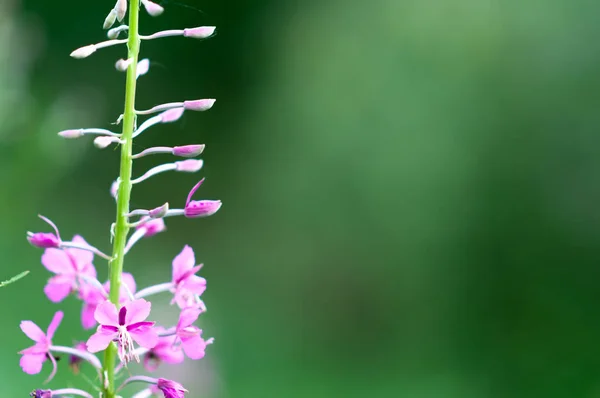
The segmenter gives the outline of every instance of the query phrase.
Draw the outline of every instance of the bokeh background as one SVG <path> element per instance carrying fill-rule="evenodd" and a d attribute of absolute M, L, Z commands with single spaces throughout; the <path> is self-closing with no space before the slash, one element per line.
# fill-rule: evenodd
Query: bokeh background
<path fill-rule="evenodd" d="M 209 287 L 204 297 L 209 309 L 200 322 L 206 336 L 217 338 L 204 360 L 160 372 L 186 384 L 192 398 L 385 398 L 600 397 L 600 43 L 600 3 L 582 0 L 370 0 L 253 0 L 164 0 L 165 14 L 155 19 L 142 14 L 142 32 L 216 24 L 219 34 L 203 42 L 178 38 L 143 43 L 142 54 L 153 62 L 149 74 L 139 79 L 138 109 L 182 99 L 218 98 L 211 112 L 186 114 L 181 123 L 154 128 L 136 142 L 138 151 L 156 145 L 207 144 L 201 175 L 208 179 L 196 196 L 225 202 L 217 216 L 200 220 L 168 219 L 169 232 L 140 243 L 129 256 L 125 267 L 136 275 L 139 288 L 168 279 L 172 259 L 186 243 L 194 248 Z M 113 69 L 114 61 L 124 55 L 123 47 L 103 50 L 82 61 L 68 58 L 72 49 L 104 39 L 101 25 L 114 0 L 0 0 L 0 280 L 27 269 L 32 273 L 20 282 L 1 289 L 0 396 L 20 397 L 41 386 L 51 368 L 34 377 L 19 369 L 17 352 L 31 344 L 18 328 L 20 320 L 29 318 L 45 328 L 56 309 L 67 312 L 54 343 L 66 345 L 89 336 L 79 326 L 80 304 L 72 297 L 59 305 L 48 303 L 41 290 L 50 274 L 40 265 L 41 251 L 28 245 L 24 231 L 47 229 L 36 216 L 40 212 L 58 223 L 65 237 L 77 233 L 108 251 L 108 233 L 115 206 L 107 191 L 117 172 L 118 151 L 94 149 L 90 139 L 63 141 L 55 133 L 66 128 L 108 127 L 122 111 L 124 76 Z M 147 208 L 166 202 L 179 207 L 198 176 L 170 174 L 154 178 L 134 189 L 133 206 Z M 70 373 L 63 358 L 58 376 L 48 387 L 75 386 L 90 389 L 85 380 Z M 157 319 L 176 317 L 164 296 L 154 304 Z M 166 158 L 157 157 L 136 163 L 135 175 Z M 102 279 L 107 274 L 104 262 L 95 261 Z"/>

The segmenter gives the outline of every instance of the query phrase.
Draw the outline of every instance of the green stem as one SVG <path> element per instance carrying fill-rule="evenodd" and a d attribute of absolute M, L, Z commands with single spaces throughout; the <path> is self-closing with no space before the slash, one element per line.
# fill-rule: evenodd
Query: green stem
<path fill-rule="evenodd" d="M 129 0 L 129 26 L 128 57 L 132 62 L 127 71 L 125 101 L 122 136 L 119 184 L 117 200 L 116 224 L 113 249 L 113 260 L 109 263 L 110 301 L 119 307 L 119 296 L 124 259 L 124 250 L 129 229 L 125 215 L 129 212 L 129 204 L 131 191 L 132 159 L 132 137 L 135 121 L 135 108 L 136 76 L 140 41 L 138 25 L 139 17 L 139 0 Z M 115 398 L 115 380 L 114 376 L 116 355 L 117 351 L 115 344 L 111 344 L 105 351 L 103 373 L 106 375 L 103 398 Z"/>

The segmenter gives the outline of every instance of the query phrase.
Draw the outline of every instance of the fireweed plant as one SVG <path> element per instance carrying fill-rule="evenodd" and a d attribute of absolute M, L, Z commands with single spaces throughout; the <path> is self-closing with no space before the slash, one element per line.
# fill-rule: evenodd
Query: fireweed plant
<path fill-rule="evenodd" d="M 64 240 L 55 224 L 46 217 L 39 216 L 52 228 L 52 232 L 28 233 L 28 240 L 34 246 L 45 249 L 41 259 L 43 266 L 53 274 L 43 290 L 50 301 L 58 303 L 72 294 L 82 301 L 81 324 L 85 330 L 96 328 L 87 341 L 68 346 L 55 345 L 53 341 L 64 314 L 57 310 L 45 331 L 31 321 L 21 321 L 20 328 L 35 344 L 21 351 L 20 367 L 28 374 L 41 373 L 44 367 L 51 368 L 47 382 L 55 376 L 57 368 L 55 355 L 67 354 L 72 369 L 76 372 L 85 361 L 97 371 L 97 388 L 102 398 L 118 398 L 122 388 L 132 383 L 145 383 L 133 398 L 155 397 L 182 398 L 187 390 L 176 381 L 139 375 L 119 377 L 130 361 L 141 362 L 146 370 L 155 371 L 160 363 L 179 364 L 187 357 L 198 360 L 204 357 L 206 346 L 212 343 L 213 339 L 203 339 L 202 330 L 193 324 L 206 309 L 201 297 L 206 288 L 206 280 L 196 274 L 202 266 L 196 264 L 193 249 L 187 245 L 173 260 L 171 280 L 138 290 L 132 275 L 123 272 L 125 256 L 140 241 L 166 230 L 164 218 L 174 216 L 197 218 L 214 215 L 222 205 L 219 200 L 191 200 L 204 180 L 199 181 L 191 190 L 182 209 L 170 209 L 168 203 L 153 209 L 130 209 L 130 198 L 132 187 L 160 173 L 169 171 L 198 172 L 204 163 L 196 158 L 205 149 L 203 144 L 168 147 L 154 147 L 132 154 L 132 140 L 154 125 L 175 122 L 187 111 L 207 111 L 215 103 L 214 98 L 167 103 L 140 111 L 135 109 L 136 79 L 148 71 L 149 60 L 139 60 L 141 41 L 177 36 L 204 40 L 214 34 L 215 27 L 201 27 L 163 31 L 145 36 L 139 34 L 139 13 L 142 5 L 150 16 L 159 16 L 164 11 L 161 6 L 148 0 L 118 0 L 104 22 L 109 40 L 77 49 L 70 54 L 75 58 L 84 58 L 105 47 L 127 44 L 127 58 L 116 61 L 116 70 L 126 72 L 125 102 L 124 113 L 116 120 L 123 125 L 120 133 L 98 128 L 63 130 L 58 135 L 69 140 L 93 134 L 95 147 L 104 148 L 114 144 L 121 146 L 119 177 L 113 183 L 109 191 L 116 201 L 116 220 L 111 226 L 112 254 L 105 254 L 78 235 L 69 240 Z M 150 297 L 162 293 L 170 295 L 172 305 L 180 311 L 176 326 L 159 326 L 152 321 Z M 136 178 L 132 178 L 132 160 L 156 154 L 169 154 L 186 159 L 156 166 Z M 51 389 L 37 389 L 31 393 L 31 397 L 42 398 L 66 396 L 93 397 L 89 392 L 73 388 Z M 100 283 L 93 261 L 98 258 L 108 262 L 108 282 Z M 128 23 L 112 28 L 116 22 L 123 22 L 128 11 Z M 138 126 L 138 115 L 147 118 Z M 127 38 L 119 39 L 121 34 L 127 34 Z M 102 361 L 96 354 L 103 353 Z"/>

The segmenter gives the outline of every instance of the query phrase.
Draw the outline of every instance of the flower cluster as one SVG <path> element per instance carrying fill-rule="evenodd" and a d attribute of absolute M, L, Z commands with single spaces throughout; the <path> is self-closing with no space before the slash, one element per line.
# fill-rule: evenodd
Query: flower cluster
<path fill-rule="evenodd" d="M 135 80 L 148 72 L 150 63 L 146 58 L 138 62 L 139 41 L 172 36 L 206 39 L 214 33 L 214 27 L 201 27 L 179 30 L 169 30 L 144 36 L 137 33 L 140 3 L 151 17 L 163 14 L 164 8 L 149 0 L 118 0 L 104 22 L 109 40 L 77 49 L 70 55 L 75 58 L 86 58 L 101 48 L 128 43 L 128 58 L 120 60 L 115 65 L 117 70 L 127 72 L 125 111 L 116 124 L 123 122 L 123 131 L 119 133 L 100 128 L 83 128 L 60 131 L 58 135 L 69 140 L 95 134 L 94 145 L 100 149 L 115 144 L 121 146 L 121 172 L 109 190 L 117 205 L 117 218 L 111 227 L 111 238 L 114 242 L 113 254 L 106 254 L 77 234 L 71 240 L 63 240 L 56 225 L 48 218 L 40 216 L 51 228 L 50 232 L 27 233 L 27 238 L 32 245 L 44 249 L 40 262 L 51 274 L 43 291 L 52 303 L 59 303 L 71 295 L 82 302 L 80 318 L 84 330 L 96 329 L 86 341 L 67 346 L 55 345 L 53 340 L 64 315 L 62 311 L 56 311 L 45 332 L 32 321 L 21 321 L 22 332 L 33 341 L 34 345 L 21 351 L 20 367 L 28 374 L 41 373 L 45 362 L 50 362 L 52 367 L 47 382 L 53 378 L 57 370 L 56 357 L 61 354 L 68 354 L 70 368 L 77 374 L 82 363 L 86 362 L 97 371 L 103 397 L 113 398 L 121 388 L 133 382 L 148 383 L 148 387 L 137 392 L 134 397 L 163 396 L 167 398 L 183 397 L 187 390 L 175 381 L 135 374 L 123 381 L 119 387 L 115 386 L 116 375 L 132 361 L 141 362 L 146 371 L 155 372 L 161 363 L 179 364 L 187 357 L 196 361 L 204 357 L 206 348 L 214 340 L 203 338 L 201 329 L 194 324 L 206 308 L 201 297 L 206 288 L 206 280 L 197 274 L 203 265 L 197 265 L 193 249 L 187 245 L 173 258 L 171 278 L 165 282 L 138 290 L 133 274 L 122 272 L 124 258 L 136 244 L 166 230 L 165 218 L 175 216 L 190 218 L 206 217 L 215 214 L 222 205 L 219 200 L 191 200 L 204 179 L 192 188 L 182 208 L 171 209 L 167 203 L 153 209 L 129 209 L 129 198 L 132 187 L 160 173 L 171 171 L 193 173 L 202 169 L 203 161 L 197 158 L 206 148 L 201 144 L 149 148 L 136 154 L 132 154 L 132 141 L 153 126 L 178 121 L 186 111 L 206 111 L 214 105 L 214 98 L 167 103 L 140 111 L 134 109 Z M 169 327 L 151 321 L 151 302 L 146 299 L 157 294 L 170 295 L 170 304 L 180 312 L 177 324 Z M 131 177 L 131 165 L 134 159 L 156 154 L 168 154 L 187 159 L 155 166 L 136 178 Z M 93 396 L 87 392 L 72 388 L 55 389 L 37 389 L 31 393 L 31 397 Z M 101 282 L 98 275 L 102 273 L 93 263 L 99 259 L 108 261 L 109 271 L 106 282 Z M 122 24 L 113 28 L 114 23 L 124 21 L 129 8 L 129 26 Z M 103 365 L 95 354 L 106 350 L 106 359 Z M 138 126 L 136 118 L 151 115 Z M 128 38 L 119 39 L 121 33 L 128 33 Z M 119 361 L 110 360 L 114 354 Z"/>

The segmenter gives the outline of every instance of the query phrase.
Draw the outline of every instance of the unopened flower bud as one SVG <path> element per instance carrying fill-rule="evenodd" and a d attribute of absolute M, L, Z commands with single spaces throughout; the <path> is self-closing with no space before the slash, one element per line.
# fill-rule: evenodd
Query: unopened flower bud
<path fill-rule="evenodd" d="M 94 144 L 97 148 L 102 149 L 103 149 L 107 147 L 111 144 L 117 142 L 119 142 L 119 138 L 115 137 L 105 136 L 100 136 L 94 139 Z"/>
<path fill-rule="evenodd" d="M 111 184 L 110 193 L 112 197 L 116 199 L 117 197 L 120 181 L 117 179 Z"/>
<path fill-rule="evenodd" d="M 44 233 L 40 232 L 38 233 L 28 233 L 28 240 L 33 246 L 41 248 L 56 248 L 60 247 L 61 240 L 53 233 Z"/>
<path fill-rule="evenodd" d="M 87 45 L 89 46 L 82 47 L 73 51 L 70 55 L 72 57 L 78 59 L 82 59 L 87 57 L 94 53 L 97 49 L 95 45 Z"/>
<path fill-rule="evenodd" d="M 198 201 L 190 201 L 186 206 L 184 210 L 184 216 L 188 218 L 195 218 L 206 217 L 210 216 L 214 214 L 219 210 L 222 205 L 222 202 L 218 200 L 202 200 Z"/>
<path fill-rule="evenodd" d="M 207 38 L 213 35 L 214 32 L 216 28 L 213 26 L 205 26 L 201 27 L 184 29 L 184 31 L 183 35 L 186 37 L 201 39 Z"/>
<path fill-rule="evenodd" d="M 115 67 L 117 70 L 121 72 L 125 72 L 131 64 L 133 60 L 131 57 L 130 59 L 124 60 L 125 59 L 120 59 L 116 62 Z"/>
<path fill-rule="evenodd" d="M 58 135 L 64 138 L 68 139 L 72 139 L 79 138 L 83 136 L 83 129 L 71 129 L 69 130 L 65 130 L 58 133 Z"/>
<path fill-rule="evenodd" d="M 159 218 L 155 219 L 150 219 L 149 217 L 145 217 L 141 220 L 147 220 L 136 227 L 136 229 L 144 231 L 143 237 L 148 238 L 166 230 L 166 226 L 163 218 Z"/>
<path fill-rule="evenodd" d="M 121 25 L 111 29 L 107 32 L 107 37 L 110 39 L 117 39 L 120 33 L 129 29 L 127 25 Z"/>
<path fill-rule="evenodd" d="M 158 389 L 163 392 L 164 396 L 167 398 L 184 398 L 187 391 L 182 385 L 174 381 L 165 379 L 159 378 L 157 384 Z"/>
<path fill-rule="evenodd" d="M 52 398 L 52 391 L 50 390 L 46 390 L 36 389 L 30 393 L 30 397 L 35 398 Z"/>
<path fill-rule="evenodd" d="M 116 16 L 119 22 L 121 22 L 124 18 L 127 12 L 127 0 L 117 0 L 114 10 L 116 11 Z"/>
<path fill-rule="evenodd" d="M 175 108 L 168 110 L 164 112 L 159 115 L 162 123 L 169 123 L 174 122 L 181 118 L 183 114 L 185 109 L 182 107 L 178 107 L 180 108 Z"/>
<path fill-rule="evenodd" d="M 166 203 L 165 204 L 149 211 L 148 215 L 152 218 L 160 218 L 164 217 L 167 213 L 169 209 L 169 205 L 170 204 Z"/>
<path fill-rule="evenodd" d="M 206 145 L 199 144 L 197 145 L 193 145 L 177 146 L 172 148 L 172 154 L 176 156 L 185 157 L 194 157 L 200 155 L 203 151 Z"/>
<path fill-rule="evenodd" d="M 136 79 L 148 73 L 150 64 L 149 59 L 146 58 L 139 61 L 137 67 L 136 71 L 137 75 Z"/>
<path fill-rule="evenodd" d="M 184 101 L 184 109 L 188 110 L 197 111 L 205 111 L 211 109 L 214 104 L 216 100 L 214 99 L 202 99 L 200 100 Z"/>
<path fill-rule="evenodd" d="M 186 172 L 194 172 L 199 171 L 202 167 L 204 162 L 200 159 L 189 159 L 187 160 L 175 162 L 176 168 L 177 171 Z"/>
<path fill-rule="evenodd" d="M 41 248 L 56 248 L 61 246 L 61 241 L 60 235 L 57 226 L 49 219 L 39 214 L 39 218 L 40 218 L 54 229 L 54 233 L 41 233 L 43 232 L 36 233 L 28 232 L 27 237 L 28 241 L 34 246 Z"/>
<path fill-rule="evenodd" d="M 142 0 L 142 4 L 143 4 L 148 14 L 154 17 L 161 15 L 164 11 L 164 8 L 157 4 L 149 0 Z"/>
<path fill-rule="evenodd" d="M 103 29 L 108 29 L 112 27 L 116 20 L 117 16 L 115 9 L 112 9 L 106 18 L 103 25 Z"/>
<path fill-rule="evenodd" d="M 204 178 L 200 182 L 195 185 L 189 193 L 186 201 L 184 210 L 183 215 L 188 218 L 193 218 L 206 217 L 215 214 L 220 208 L 222 204 L 220 200 L 210 200 L 192 201 L 191 199 L 197 190 L 202 184 L 204 182 Z"/>

